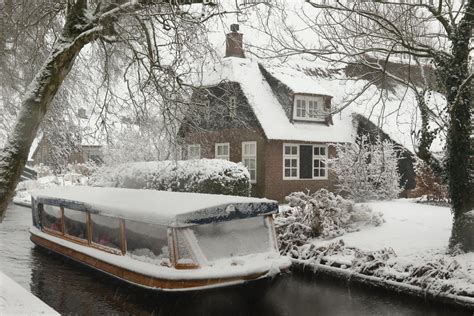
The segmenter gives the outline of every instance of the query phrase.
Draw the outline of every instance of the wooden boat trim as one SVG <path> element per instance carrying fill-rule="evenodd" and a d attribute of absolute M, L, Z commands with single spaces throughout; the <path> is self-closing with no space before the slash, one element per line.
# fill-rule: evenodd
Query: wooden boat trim
<path fill-rule="evenodd" d="M 176 280 L 162 279 L 150 276 L 123 268 L 101 260 L 86 254 L 77 251 L 62 245 L 57 244 L 51 241 L 36 235 L 32 234 L 30 238 L 33 243 L 52 251 L 65 256 L 73 260 L 118 278 L 132 284 L 153 289 L 168 290 L 184 290 L 204 288 L 215 285 L 222 285 L 231 284 L 258 279 L 265 276 L 267 272 L 258 273 L 236 277 L 199 279 L 188 279 Z"/>

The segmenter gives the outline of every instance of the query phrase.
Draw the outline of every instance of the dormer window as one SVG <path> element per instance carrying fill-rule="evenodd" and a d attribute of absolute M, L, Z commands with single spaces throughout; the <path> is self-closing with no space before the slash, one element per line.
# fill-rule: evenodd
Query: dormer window
<path fill-rule="evenodd" d="M 293 120 L 301 120 L 316 121 L 323 122 L 327 114 L 324 104 L 324 99 L 320 96 L 316 96 L 296 95 L 294 99 L 294 103 Z"/>

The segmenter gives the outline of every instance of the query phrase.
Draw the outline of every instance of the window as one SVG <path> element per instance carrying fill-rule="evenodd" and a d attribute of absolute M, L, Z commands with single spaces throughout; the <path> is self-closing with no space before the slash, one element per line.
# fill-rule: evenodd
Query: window
<path fill-rule="evenodd" d="M 90 215 L 91 222 L 92 238 L 91 236 L 92 242 L 98 245 L 120 250 L 121 248 L 121 239 L 120 224 L 120 220 L 116 218 L 108 217 L 95 214 Z"/>
<path fill-rule="evenodd" d="M 125 220 L 125 230 L 127 254 L 133 258 L 141 261 L 160 264 L 164 260 L 169 260 L 168 237 L 167 226 L 154 225 L 130 220 Z"/>
<path fill-rule="evenodd" d="M 313 146 L 313 178 L 323 178 L 323 179 L 327 178 L 327 170 L 326 165 L 327 153 L 326 146 Z"/>
<path fill-rule="evenodd" d="M 284 144 L 283 155 L 283 179 L 298 179 L 299 175 L 298 173 L 299 151 L 299 145 L 292 145 Z"/>
<path fill-rule="evenodd" d="M 199 246 L 206 259 L 211 262 L 222 258 L 226 258 L 243 255 L 266 252 L 275 251 L 274 247 L 271 240 L 270 227 L 263 216 L 256 217 L 198 225 L 190 227 L 193 232 Z"/>
<path fill-rule="evenodd" d="M 234 96 L 230 97 L 229 96 L 228 104 L 229 116 L 232 120 L 233 119 L 237 116 L 237 106 L 236 97 Z"/>
<path fill-rule="evenodd" d="M 284 144 L 283 147 L 283 179 L 289 180 L 290 179 L 327 179 L 328 177 L 327 165 L 326 161 L 328 156 L 326 145 Z"/>
<path fill-rule="evenodd" d="M 230 147 L 229 143 L 216 143 L 215 146 L 215 157 L 216 159 L 220 159 L 229 160 L 229 151 Z"/>
<path fill-rule="evenodd" d="M 323 97 L 308 96 L 296 95 L 295 98 L 295 107 L 294 112 L 293 119 L 298 120 L 323 121 L 324 121 L 326 113 L 324 107 L 324 101 Z"/>
<path fill-rule="evenodd" d="M 200 159 L 201 157 L 201 148 L 199 144 L 190 144 L 192 145 L 188 145 L 188 159 Z"/>
<path fill-rule="evenodd" d="M 78 238 L 82 239 L 87 240 L 87 215 L 85 212 L 77 211 L 65 208 L 64 209 L 64 233 L 72 237 Z"/>
<path fill-rule="evenodd" d="M 252 183 L 256 183 L 257 179 L 256 180 L 257 174 L 257 144 L 254 140 L 253 142 L 242 142 L 242 161 L 244 165 L 248 170 L 250 175 L 250 182 Z"/>
<path fill-rule="evenodd" d="M 41 217 L 42 227 L 45 228 L 61 233 L 62 231 L 61 218 L 62 220 L 62 212 L 60 207 L 58 206 L 49 205 L 43 204 L 45 205 L 42 205 Z"/>

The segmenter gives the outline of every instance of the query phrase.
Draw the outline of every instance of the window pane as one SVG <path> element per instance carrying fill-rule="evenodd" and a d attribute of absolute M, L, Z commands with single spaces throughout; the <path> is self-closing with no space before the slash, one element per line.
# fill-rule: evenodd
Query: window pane
<path fill-rule="evenodd" d="M 292 162 L 288 159 L 285 159 L 285 167 L 290 167 L 291 163 Z"/>
<path fill-rule="evenodd" d="M 297 167 L 297 159 L 291 159 L 291 166 L 293 167 Z"/>
<path fill-rule="evenodd" d="M 214 261 L 218 259 L 264 252 L 268 252 L 273 251 L 270 240 L 269 228 L 267 225 L 263 216 L 256 217 L 208 224 L 193 226 L 191 228 L 203 253 L 209 261 Z"/>
<path fill-rule="evenodd" d="M 107 217 L 95 214 L 91 214 L 92 241 L 97 244 L 117 249 L 120 249 L 120 242 L 121 238 L 120 233 L 120 224 L 119 219 L 115 218 Z"/>
<path fill-rule="evenodd" d="M 318 147 L 314 147 L 314 154 L 315 156 L 319 156 L 320 154 L 320 148 Z"/>
<path fill-rule="evenodd" d="M 292 146 L 291 149 L 291 154 L 293 155 L 297 155 L 298 147 L 296 146 Z"/>
<path fill-rule="evenodd" d="M 321 177 L 325 177 L 325 169 L 321 169 L 320 171 L 320 175 Z"/>
<path fill-rule="evenodd" d="M 61 210 L 59 206 L 45 205 L 43 205 L 43 209 L 41 214 L 42 226 L 46 228 L 48 228 L 55 231 L 61 232 Z"/>
<path fill-rule="evenodd" d="M 250 176 L 250 180 L 254 181 L 255 179 L 256 181 L 256 171 L 254 168 L 253 170 L 249 170 Z"/>
<path fill-rule="evenodd" d="M 249 165 L 248 165 L 250 169 L 255 169 L 256 167 L 256 163 L 255 159 L 250 159 L 249 161 Z"/>
<path fill-rule="evenodd" d="M 314 177 L 319 177 L 320 176 L 319 169 L 314 169 Z"/>
<path fill-rule="evenodd" d="M 78 238 L 87 239 L 87 234 L 86 213 L 84 212 L 76 211 L 64 208 L 64 224 L 65 234 Z"/>
<path fill-rule="evenodd" d="M 291 177 L 297 177 L 297 169 L 291 169 Z"/>
<path fill-rule="evenodd" d="M 321 147 L 320 150 L 320 155 L 323 155 L 324 157 L 325 153 L 325 147 Z"/>
<path fill-rule="evenodd" d="M 293 149 L 289 146 L 285 146 L 285 155 L 287 155 L 291 154 L 291 149 Z"/>
<path fill-rule="evenodd" d="M 158 263 L 165 258 L 169 258 L 168 240 L 167 227 L 165 226 L 153 225 L 145 223 L 127 220 L 125 222 L 125 229 L 126 241 L 127 255 L 129 255 L 135 259 L 147 262 Z"/>
<path fill-rule="evenodd" d="M 189 230 L 185 228 L 186 229 L 176 229 L 176 237 L 178 264 L 193 264 L 194 262 L 189 248 L 189 244 L 186 239 L 185 234 L 186 230 Z"/>
<path fill-rule="evenodd" d="M 291 170 L 292 169 L 285 169 L 285 177 L 290 177 L 291 173 L 290 174 Z"/>

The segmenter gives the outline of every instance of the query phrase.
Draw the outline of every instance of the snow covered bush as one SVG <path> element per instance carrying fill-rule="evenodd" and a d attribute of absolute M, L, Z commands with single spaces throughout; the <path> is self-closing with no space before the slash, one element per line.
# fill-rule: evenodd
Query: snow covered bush
<path fill-rule="evenodd" d="M 201 160 L 146 162 L 121 164 L 117 166 L 106 166 L 98 170 L 91 178 L 88 184 L 96 186 L 120 187 L 129 188 L 163 190 L 181 192 L 210 193 L 217 194 L 250 196 L 250 176 L 247 170 L 243 165 L 224 160 L 212 159 L 199 159 Z"/>
<path fill-rule="evenodd" d="M 345 199 L 325 189 L 322 189 L 312 194 L 301 192 L 295 192 L 286 197 L 289 204 L 289 208 L 282 208 L 281 212 L 275 217 L 275 224 L 281 251 L 285 254 L 295 250 L 295 248 L 305 244 L 310 238 L 319 237 L 325 239 L 329 239 L 343 235 L 349 232 L 358 231 L 362 226 L 367 225 L 380 226 L 384 221 L 381 213 L 371 211 L 367 206 L 355 204 L 353 201 Z"/>
<path fill-rule="evenodd" d="M 371 200 L 383 200 L 397 198 L 399 193 L 402 191 L 400 187 L 400 176 L 398 172 L 398 163 L 397 150 L 394 144 L 388 140 L 382 141 L 379 139 L 372 144 L 367 136 L 361 136 L 356 143 L 346 144 L 333 144 L 337 153 L 335 158 L 328 159 L 330 168 L 335 174 L 338 182 L 337 186 L 339 193 L 348 194 L 351 198 L 357 202 L 361 202 Z"/>

